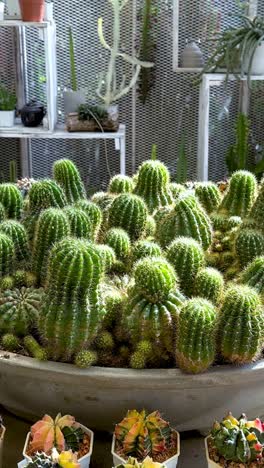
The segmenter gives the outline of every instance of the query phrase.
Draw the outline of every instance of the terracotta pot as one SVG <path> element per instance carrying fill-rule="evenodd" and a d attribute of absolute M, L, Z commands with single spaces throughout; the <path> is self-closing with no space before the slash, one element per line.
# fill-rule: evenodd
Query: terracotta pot
<path fill-rule="evenodd" d="M 21 16 L 23 21 L 32 22 L 42 22 L 44 17 L 45 9 L 45 5 L 44 0 L 19 0 L 20 7 L 21 11 Z"/>

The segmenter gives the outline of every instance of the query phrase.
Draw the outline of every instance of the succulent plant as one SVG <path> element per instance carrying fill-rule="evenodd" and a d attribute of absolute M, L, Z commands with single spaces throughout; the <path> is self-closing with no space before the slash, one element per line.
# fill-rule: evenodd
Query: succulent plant
<path fill-rule="evenodd" d="M 67 215 L 63 210 L 56 208 L 48 208 L 41 213 L 37 222 L 33 244 L 33 270 L 36 275 L 38 284 L 44 284 L 46 279 L 47 271 L 47 261 L 50 250 L 55 243 L 70 235 L 70 224 Z"/>
<path fill-rule="evenodd" d="M 97 244 L 97 251 L 99 252 L 105 272 L 110 272 L 112 268 L 116 261 L 116 255 L 114 249 L 112 248 L 108 245 L 103 244 L 99 244 L 98 246 Z"/>
<path fill-rule="evenodd" d="M 109 228 L 113 227 L 120 228 L 124 229 L 129 235 L 132 241 L 134 241 L 141 237 L 145 230 L 148 213 L 147 208 L 143 200 L 139 196 L 131 194 L 119 194 L 114 200 L 111 205 L 109 209 Z"/>
<path fill-rule="evenodd" d="M 161 219 L 157 226 L 157 238 L 161 245 L 165 247 L 171 243 L 175 238 L 180 236 L 191 237 L 198 241 L 202 246 L 205 251 L 208 248 L 212 240 L 212 226 L 209 218 L 195 197 L 195 196 L 187 192 L 182 194 L 176 202 L 174 208 L 171 213 Z"/>
<path fill-rule="evenodd" d="M 241 275 L 240 279 L 242 283 L 246 284 L 249 286 L 254 288 L 258 293 L 262 295 L 264 292 L 264 256 L 260 257 L 256 257 L 247 267 L 241 274 Z"/>
<path fill-rule="evenodd" d="M 213 229 L 216 231 L 224 232 L 227 230 L 228 226 L 228 219 L 229 219 L 226 215 L 215 212 L 212 212 L 210 215 L 210 219 L 213 226 Z"/>
<path fill-rule="evenodd" d="M 87 214 L 81 209 L 69 206 L 64 209 L 65 213 L 69 219 L 71 235 L 74 237 L 87 239 L 88 240 L 93 240 L 94 233 L 91 222 L 90 222 Z"/>
<path fill-rule="evenodd" d="M 13 275 L 12 277 L 13 283 L 11 287 L 4 289 L 10 289 L 14 288 L 14 287 L 19 289 L 23 287 L 30 288 L 36 288 L 37 286 L 37 278 L 35 274 L 33 272 L 24 270 L 20 269 L 22 270 L 16 270 Z M 7 277 L 3 278 L 3 282 L 5 278 L 7 280 L 8 276 Z"/>
<path fill-rule="evenodd" d="M 95 351 L 83 350 L 76 355 L 75 360 L 74 362 L 77 367 L 82 368 L 88 368 L 92 366 L 97 363 L 98 358 L 97 354 Z"/>
<path fill-rule="evenodd" d="M 138 462 L 136 458 L 130 457 L 129 457 L 126 463 L 119 465 L 116 468 L 162 468 L 166 468 L 164 464 L 158 462 L 154 462 L 151 457 L 146 457 L 146 458 L 142 463 Z"/>
<path fill-rule="evenodd" d="M 49 259 L 47 288 L 40 314 L 39 327 L 43 343 L 47 345 L 49 353 L 54 360 L 70 361 L 80 351 L 94 339 L 103 319 L 103 312 L 100 308 L 98 292 L 98 287 L 102 276 L 103 268 L 100 256 L 95 246 L 86 240 L 73 238 L 65 238 L 52 248 Z"/>
<path fill-rule="evenodd" d="M 263 311 L 258 293 L 254 289 L 244 285 L 235 285 L 229 287 L 224 297 L 223 303 L 219 313 L 217 329 L 218 331 L 218 342 L 219 350 L 224 358 L 231 363 L 242 364 L 248 363 L 253 361 L 259 356 L 263 339 L 263 323 L 264 318 Z"/>
<path fill-rule="evenodd" d="M 213 211 L 217 210 L 217 209 L 221 202 L 221 197 L 222 199 L 221 193 L 217 185 L 212 182 L 200 182 L 202 183 L 197 183 L 195 187 L 195 194 L 196 196 L 199 200 L 201 204 L 208 214 L 212 213 Z"/>
<path fill-rule="evenodd" d="M 130 254 L 131 244 L 129 236 L 125 230 L 123 229 L 117 228 L 113 228 L 108 230 L 105 234 L 104 238 L 104 242 L 113 249 L 116 255 L 117 259 L 121 260 L 125 260 L 129 255 Z"/>
<path fill-rule="evenodd" d="M 257 181 L 254 175 L 250 172 L 243 170 L 239 170 L 234 173 L 231 178 L 227 192 L 225 194 L 221 204 L 219 208 L 220 212 L 225 213 L 230 216 L 239 216 L 244 219 L 249 213 L 255 201 L 257 194 Z"/>
<path fill-rule="evenodd" d="M 67 203 L 65 195 L 62 189 L 55 181 L 49 179 L 45 179 L 40 181 L 35 182 L 30 189 L 28 194 L 29 204 L 29 210 L 31 215 L 35 214 L 39 214 L 43 210 L 51 207 L 58 208 L 63 208 Z"/>
<path fill-rule="evenodd" d="M 86 197 L 85 189 L 78 170 L 74 163 L 68 159 L 62 159 L 55 162 L 53 166 L 53 175 L 55 180 L 62 188 L 66 196 L 67 202 L 71 204 L 77 201 Z"/>
<path fill-rule="evenodd" d="M 2 346 L 4 350 L 11 352 L 17 352 L 20 348 L 20 343 L 19 338 L 15 335 L 11 333 L 7 333 L 2 336 Z"/>
<path fill-rule="evenodd" d="M 104 210 L 110 207 L 112 203 L 116 197 L 116 195 L 112 193 L 104 192 L 97 192 L 91 197 L 91 201 L 100 207 L 101 210 Z"/>
<path fill-rule="evenodd" d="M 224 279 L 222 274 L 216 269 L 207 267 L 200 270 L 197 275 L 195 279 L 194 292 L 193 290 L 194 296 L 198 296 L 206 299 L 212 302 L 213 304 L 218 305 L 222 297 L 224 288 Z"/>
<path fill-rule="evenodd" d="M 133 181 L 130 177 L 123 175 L 115 175 L 110 181 L 109 183 L 108 190 L 110 193 L 118 194 L 123 193 L 131 193 L 133 190 L 133 185 L 134 187 Z"/>
<path fill-rule="evenodd" d="M 253 259 L 264 254 L 264 234 L 259 231 L 251 229 L 241 229 L 236 239 L 235 243 L 235 247 L 236 255 L 238 259 L 241 266 L 244 267 L 248 265 Z"/>
<path fill-rule="evenodd" d="M 131 255 L 131 259 L 133 263 L 145 257 L 150 257 L 148 256 L 155 257 L 162 256 L 162 251 L 160 247 L 157 243 L 145 240 L 139 240 L 132 245 Z"/>
<path fill-rule="evenodd" d="M 20 191 L 15 184 L 9 183 L 0 184 L 0 202 L 3 206 L 5 210 L 6 216 L 13 219 L 20 219 L 22 210 L 23 202 L 23 198 Z"/>
<path fill-rule="evenodd" d="M 27 233 L 24 227 L 20 222 L 13 220 L 6 220 L 0 224 L 0 231 L 6 234 L 13 242 L 15 250 L 15 257 L 18 262 L 23 261 L 29 260 L 29 249 Z"/>
<path fill-rule="evenodd" d="M 95 342 L 96 346 L 99 350 L 104 350 L 109 351 L 113 350 L 115 344 L 114 341 L 113 337 L 111 333 L 107 331 L 103 331 L 98 335 Z"/>
<path fill-rule="evenodd" d="M 184 372 L 196 374 L 207 370 L 214 360 L 216 351 L 215 329 L 217 312 L 213 304 L 205 299 L 199 297 L 191 299 L 183 304 L 179 314 L 176 344 L 176 363 Z"/>
<path fill-rule="evenodd" d="M 24 346 L 31 356 L 41 361 L 44 361 L 48 359 L 48 357 L 47 353 L 45 349 L 41 347 L 34 337 L 30 335 L 26 335 L 23 340 Z"/>
<path fill-rule="evenodd" d="M 32 457 L 30 463 L 29 461 L 25 468 L 55 468 L 55 464 L 51 456 L 44 453 L 45 452 L 41 452 L 39 453 L 38 453 Z"/>
<path fill-rule="evenodd" d="M 129 410 L 124 418 L 120 423 L 115 426 L 115 433 L 116 444 L 123 449 L 122 450 L 125 456 L 135 456 L 139 461 L 144 459 L 148 455 L 154 456 L 165 452 L 171 444 L 173 432 L 168 422 L 163 419 L 158 411 L 149 414 L 144 411 L 139 412 L 135 410 Z"/>
<path fill-rule="evenodd" d="M 138 171 L 137 183 L 135 188 L 134 193 L 142 197 L 144 200 L 148 208 L 150 213 L 151 213 L 160 207 L 172 204 L 174 200 L 171 192 L 169 186 L 170 180 L 170 176 L 168 170 L 164 164 L 157 160 L 150 160 L 143 162 Z"/>
<path fill-rule="evenodd" d="M 24 288 L 4 291 L 0 296 L 0 333 L 13 333 L 19 336 L 24 336 L 31 332 L 37 325 L 40 307 L 43 295 L 42 290 L 38 290 L 31 288 Z"/>
<path fill-rule="evenodd" d="M 174 199 L 177 200 L 181 193 L 185 192 L 187 189 L 182 184 L 173 182 L 171 183 L 169 183 L 169 188 L 171 192 Z"/>
<path fill-rule="evenodd" d="M 246 415 L 244 414 L 238 419 L 233 417 L 232 413 L 229 413 L 220 423 L 216 420 L 210 433 L 210 439 L 212 446 L 217 450 L 217 456 L 223 457 L 226 462 L 231 461 L 236 462 L 245 466 L 249 463 L 254 461 L 259 462 L 263 455 L 264 443 L 264 434 L 263 424 L 258 418 L 253 421 L 248 421 Z"/>
<path fill-rule="evenodd" d="M 35 423 L 31 428 L 31 436 L 30 449 L 31 453 L 41 452 L 50 453 L 51 449 L 55 447 L 59 452 L 65 450 L 65 438 L 63 434 L 63 430 L 66 426 L 70 428 L 75 426 L 75 420 L 73 416 L 69 415 L 61 416 L 60 412 L 54 419 L 48 415 L 46 415 L 40 420 Z"/>
<path fill-rule="evenodd" d="M 9 275 L 5 276 L 3 276 L 0 281 L 0 287 L 1 291 L 4 291 L 9 289 L 13 289 L 13 288 L 15 285 L 14 277 Z"/>
<path fill-rule="evenodd" d="M 102 217 L 102 212 L 98 205 L 90 201 L 86 200 L 81 200 L 76 203 L 76 207 L 84 211 L 88 217 L 91 227 L 93 231 L 93 236 L 95 239 L 99 231 L 102 221 L 103 215 Z"/>
<path fill-rule="evenodd" d="M 10 275 L 12 271 L 14 266 L 15 256 L 15 247 L 13 242 L 10 237 L 5 234 L 1 232 L 0 233 L 0 278 L 1 278 L 6 275 Z"/>

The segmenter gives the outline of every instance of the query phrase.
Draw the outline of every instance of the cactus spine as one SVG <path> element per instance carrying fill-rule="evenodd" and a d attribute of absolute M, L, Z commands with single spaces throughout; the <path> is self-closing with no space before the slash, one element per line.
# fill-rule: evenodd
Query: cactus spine
<path fill-rule="evenodd" d="M 167 258 L 174 268 L 180 280 L 180 287 L 183 292 L 189 297 L 192 295 L 195 279 L 198 272 L 205 264 L 205 260 L 204 253 L 201 247 L 198 242 L 191 238 L 183 237 L 179 237 L 169 245 L 167 252 Z"/>
<path fill-rule="evenodd" d="M 128 233 L 132 241 L 136 240 L 141 237 L 144 232 L 146 226 L 147 218 L 148 213 L 147 208 L 144 202 L 141 198 L 136 195 L 130 194 L 121 194 L 115 198 L 109 209 L 109 227 L 114 227 L 121 228 L 128 232 Z"/>
<path fill-rule="evenodd" d="M 199 373 L 205 371 L 214 362 L 216 349 L 215 338 L 216 310 L 212 304 L 205 299 L 199 298 L 189 299 L 182 307 L 179 315 L 176 346 L 176 362 L 183 371 L 189 373 Z"/>
<path fill-rule="evenodd" d="M 77 201 L 86 197 L 85 189 L 78 170 L 73 162 L 68 159 L 62 159 L 55 162 L 53 166 L 53 175 L 56 182 L 61 186 L 64 191 L 66 195 L 67 203 L 71 204 Z"/>
<path fill-rule="evenodd" d="M 53 360 L 69 361 L 75 356 L 94 339 L 104 316 L 98 313 L 97 292 L 103 269 L 100 256 L 94 245 L 83 239 L 66 238 L 54 245 L 50 254 L 48 270 L 48 279 L 45 297 L 40 315 L 39 327 L 44 345 L 45 343 Z"/>
<path fill-rule="evenodd" d="M 241 229 L 236 240 L 235 245 L 236 254 L 242 267 L 245 267 L 249 263 L 256 257 L 264 254 L 264 235 L 259 231 L 251 229 Z"/>
<path fill-rule="evenodd" d="M 195 280 L 194 291 L 194 295 L 204 298 L 216 305 L 218 305 L 222 297 L 223 292 L 224 288 L 224 280 L 222 274 L 217 270 L 213 268 L 204 268 L 199 271 L 197 275 Z"/>
<path fill-rule="evenodd" d="M 242 272 L 241 277 L 241 282 L 248 285 L 249 286 L 254 288 L 259 294 L 263 295 L 264 291 L 264 257 L 258 257 L 253 260 L 253 262 L 248 265 L 246 269 Z"/>
<path fill-rule="evenodd" d="M 117 194 L 126 193 L 131 193 L 133 190 L 133 181 L 130 177 L 122 175 L 116 175 L 111 179 L 109 184 L 108 191 L 111 193 Z"/>
<path fill-rule="evenodd" d="M 151 214 L 157 209 L 163 206 L 170 205 L 173 201 L 173 197 L 169 187 L 170 179 L 168 170 L 164 164 L 157 160 L 148 160 L 143 163 L 140 167 L 138 173 L 137 183 L 134 192 L 143 198 Z"/>
<path fill-rule="evenodd" d="M 104 240 L 105 244 L 109 245 L 114 251 L 116 255 L 117 259 L 122 261 L 126 259 L 130 253 L 131 245 L 130 239 L 127 233 L 123 229 L 113 228 L 106 232 Z"/>
<path fill-rule="evenodd" d="M 90 224 L 91 222 L 91 227 L 93 231 L 93 236 L 95 239 L 99 231 L 102 221 L 102 212 L 100 208 L 94 203 L 90 201 L 86 200 L 79 200 L 81 201 L 77 202 L 76 207 L 84 211 L 88 217 Z"/>
<path fill-rule="evenodd" d="M 0 184 L 0 202 L 4 207 L 6 215 L 9 218 L 16 219 L 20 219 L 22 210 L 23 202 L 23 198 L 21 193 L 15 184 L 9 183 Z"/>
<path fill-rule="evenodd" d="M 230 180 L 229 187 L 225 195 L 219 208 L 220 212 L 226 213 L 230 216 L 239 216 L 244 219 L 249 213 L 253 205 L 257 195 L 257 181 L 254 175 L 250 172 L 243 170 L 239 170 L 233 174 Z"/>
<path fill-rule="evenodd" d="M 19 262 L 25 260 L 29 260 L 29 249 L 27 233 L 23 225 L 17 221 L 13 220 L 6 220 L 0 224 L 0 231 L 4 233 L 11 238 L 14 244 L 16 260 Z"/>
<path fill-rule="evenodd" d="M 87 214 L 81 209 L 70 206 L 63 209 L 69 220 L 71 235 L 78 238 L 84 238 L 89 240 L 93 240 L 94 233 L 91 222 L 90 222 Z"/>
<path fill-rule="evenodd" d="M 208 214 L 212 213 L 213 211 L 217 209 L 220 204 L 221 200 L 221 193 L 217 185 L 211 182 L 206 182 L 204 183 L 198 183 L 195 188 L 195 194 L 199 200 L 201 204 Z"/>
<path fill-rule="evenodd" d="M 15 258 L 15 249 L 14 244 L 10 237 L 5 234 L 1 232 L 0 233 L 0 277 L 2 277 L 6 275 L 10 275 L 13 269 Z"/>
<path fill-rule="evenodd" d="M 225 359 L 232 363 L 243 364 L 254 361 L 260 353 L 263 340 L 263 324 L 264 317 L 262 308 L 260 304 L 260 299 L 256 291 L 248 286 L 241 285 L 236 285 L 229 288 L 225 295 L 222 307 L 219 314 L 218 323 L 218 334 L 219 350 Z"/>
<path fill-rule="evenodd" d="M 41 213 L 36 226 L 35 237 L 33 243 L 33 271 L 35 272 L 37 279 L 37 283 L 44 284 L 45 282 L 47 271 L 47 261 L 50 250 L 55 243 L 70 235 L 70 225 L 67 217 L 63 210 L 55 208 L 49 208 Z"/>

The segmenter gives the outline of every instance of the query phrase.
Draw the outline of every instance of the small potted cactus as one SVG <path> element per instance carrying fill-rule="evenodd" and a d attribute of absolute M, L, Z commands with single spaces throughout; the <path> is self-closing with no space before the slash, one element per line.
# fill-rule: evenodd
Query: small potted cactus
<path fill-rule="evenodd" d="M 43 452 L 47 456 L 54 455 L 54 448 L 60 455 L 67 450 L 67 451 L 71 450 L 76 457 L 77 467 L 84 468 L 89 468 L 91 455 L 93 448 L 93 440 L 94 436 L 93 432 L 86 427 L 76 422 L 73 416 L 69 415 L 62 416 L 59 413 L 54 420 L 50 415 L 46 415 L 32 426 L 30 431 L 27 435 L 23 451 L 24 461 L 30 462 L 38 454 Z"/>
<path fill-rule="evenodd" d="M 180 451 L 180 440 L 179 433 L 170 427 L 169 423 L 163 419 L 158 411 L 153 412 L 148 414 L 145 410 L 139 412 L 136 410 L 129 410 L 125 418 L 120 423 L 116 425 L 112 442 L 112 451 L 114 466 L 121 464 L 121 467 L 129 467 L 128 461 L 131 456 L 135 458 L 140 465 L 134 465 L 141 468 L 146 468 L 151 467 L 156 468 L 156 465 L 145 465 L 146 461 L 146 457 L 152 457 L 152 463 L 159 462 L 161 467 L 163 463 L 168 468 L 176 468 Z M 150 463 L 149 458 L 146 463 Z"/>
<path fill-rule="evenodd" d="M 133 468 L 131 467 L 138 468 L 166 468 L 165 465 L 158 462 L 154 462 L 150 457 L 148 457 L 141 463 L 137 461 L 137 459 L 130 457 L 127 462 L 117 466 L 116 468 Z"/>
<path fill-rule="evenodd" d="M 18 468 L 80 468 L 80 465 L 77 460 L 77 455 L 72 452 L 71 450 L 62 452 L 61 451 L 60 455 L 56 449 L 52 449 L 52 454 L 48 455 L 43 452 L 37 453 L 30 461 L 24 460 L 18 463 Z"/>
<path fill-rule="evenodd" d="M 257 466 L 264 466 L 264 425 L 260 419 L 256 419 L 252 421 L 248 421 L 246 415 L 243 414 L 239 419 L 234 418 L 231 412 L 220 422 L 216 421 L 209 435 L 205 440 L 205 444 L 208 466 L 208 468 L 225 467 L 236 468 L 245 467 L 254 468 Z"/>
<path fill-rule="evenodd" d="M 0 416 L 0 468 L 2 468 L 2 463 L 3 447 L 5 432 L 6 430 L 3 424 L 3 421 L 1 415 Z"/>

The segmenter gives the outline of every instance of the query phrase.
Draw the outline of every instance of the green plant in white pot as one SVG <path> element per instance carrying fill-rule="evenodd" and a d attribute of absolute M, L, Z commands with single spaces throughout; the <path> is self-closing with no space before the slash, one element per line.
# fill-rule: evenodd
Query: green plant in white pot
<path fill-rule="evenodd" d="M 246 16 L 241 16 L 242 22 L 241 27 L 236 27 L 228 28 L 221 32 L 217 32 L 210 42 L 215 42 L 215 48 L 213 53 L 206 63 L 200 75 L 201 78 L 202 73 L 215 72 L 225 69 L 227 77 L 231 74 L 241 77 L 247 75 L 249 83 L 252 75 L 264 75 L 264 19 L 258 16 L 252 19 Z"/>
<path fill-rule="evenodd" d="M 3 127 L 11 127 L 14 125 L 14 121 L 16 102 L 16 95 L 11 92 L 3 85 L 0 84 L 0 128 Z"/>

